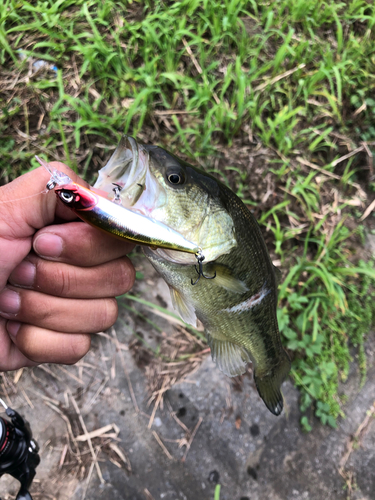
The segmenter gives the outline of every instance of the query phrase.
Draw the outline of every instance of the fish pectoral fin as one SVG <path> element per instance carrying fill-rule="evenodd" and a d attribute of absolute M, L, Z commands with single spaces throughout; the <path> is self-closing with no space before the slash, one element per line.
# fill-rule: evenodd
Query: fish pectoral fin
<path fill-rule="evenodd" d="M 178 313 L 183 321 L 195 327 L 197 326 L 197 319 L 194 307 L 186 301 L 184 297 L 175 289 L 171 286 L 169 286 L 171 297 L 172 303 L 174 308 Z"/>
<path fill-rule="evenodd" d="M 235 293 L 242 294 L 248 291 L 248 289 L 245 283 L 234 276 L 232 270 L 228 267 L 222 264 L 210 263 L 204 266 L 203 265 L 205 275 L 212 276 L 216 274 L 215 279 L 212 280 L 212 283 L 218 286 L 220 286 L 230 291 Z"/>
<path fill-rule="evenodd" d="M 270 372 L 263 376 L 258 376 L 256 367 L 254 370 L 254 380 L 259 394 L 270 411 L 277 416 L 282 412 L 283 406 L 283 399 L 280 388 L 282 383 L 289 373 L 291 365 L 289 358 L 286 352 L 282 350 L 280 362 L 270 370 Z"/>
<path fill-rule="evenodd" d="M 251 361 L 250 357 L 245 348 L 226 340 L 219 340 L 212 337 L 211 335 L 207 334 L 208 344 L 211 350 L 211 355 L 213 360 L 221 371 L 229 377 L 233 377 L 245 373 L 247 363 Z"/>

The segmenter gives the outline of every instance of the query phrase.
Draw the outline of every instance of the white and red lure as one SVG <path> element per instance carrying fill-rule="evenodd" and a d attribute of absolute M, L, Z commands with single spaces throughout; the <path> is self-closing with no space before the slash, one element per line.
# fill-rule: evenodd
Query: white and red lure
<path fill-rule="evenodd" d="M 141 245 L 145 245 L 155 248 L 161 248 L 180 251 L 195 254 L 198 262 L 202 262 L 204 258 L 200 247 L 186 239 L 178 232 L 160 222 L 128 209 L 119 204 L 120 200 L 117 187 L 114 188 L 114 200 L 110 200 L 71 180 L 68 175 L 56 169 L 51 168 L 49 164 L 36 156 L 37 161 L 49 172 L 51 177 L 46 186 L 48 190 L 55 190 L 57 197 L 81 219 L 91 225 L 105 232 Z"/>

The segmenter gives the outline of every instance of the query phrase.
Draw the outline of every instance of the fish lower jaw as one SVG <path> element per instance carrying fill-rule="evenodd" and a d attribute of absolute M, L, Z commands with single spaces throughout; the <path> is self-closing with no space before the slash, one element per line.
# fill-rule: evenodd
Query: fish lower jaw
<path fill-rule="evenodd" d="M 175 250 L 165 249 L 159 248 L 157 249 L 150 249 L 155 253 L 161 258 L 175 264 L 186 265 L 197 265 L 197 256 L 193 254 L 181 251 Z M 222 255 L 218 249 L 214 248 L 204 248 L 203 246 L 201 253 L 204 257 L 203 266 L 212 262 Z M 187 239 L 195 242 L 194 238 L 191 238 L 190 236 L 183 233 L 179 233 Z"/>
<path fill-rule="evenodd" d="M 148 247 L 150 251 L 157 255 L 160 258 L 167 261 L 175 264 L 186 265 L 194 265 L 198 262 L 194 254 L 192 254 L 180 251 L 159 248 L 155 249 Z"/>
<path fill-rule="evenodd" d="M 156 220 L 155 219 L 152 215 L 153 210 L 154 209 L 141 206 L 131 205 L 127 205 L 123 204 L 123 206 L 131 211 L 139 214 L 148 218 Z"/>

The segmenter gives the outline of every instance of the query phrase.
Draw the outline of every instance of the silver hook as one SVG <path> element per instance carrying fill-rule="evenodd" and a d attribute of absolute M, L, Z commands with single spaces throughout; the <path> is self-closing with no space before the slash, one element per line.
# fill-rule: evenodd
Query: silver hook
<path fill-rule="evenodd" d="M 115 187 L 114 186 L 113 191 L 115 195 L 114 199 L 112 201 L 117 204 L 122 204 L 121 197 L 120 198 L 120 193 L 122 189 L 123 188 L 119 185 L 114 183 L 112 183 Z"/>
<path fill-rule="evenodd" d="M 205 259 L 201 249 L 200 249 L 195 256 L 196 256 L 198 264 L 198 270 L 196 265 L 195 269 L 198 275 L 197 279 L 194 283 L 192 278 L 191 283 L 194 287 L 199 281 L 201 276 L 202 276 L 206 279 L 214 279 L 216 276 L 216 270 L 213 276 L 206 276 L 203 272 L 203 264 L 202 264 Z"/>

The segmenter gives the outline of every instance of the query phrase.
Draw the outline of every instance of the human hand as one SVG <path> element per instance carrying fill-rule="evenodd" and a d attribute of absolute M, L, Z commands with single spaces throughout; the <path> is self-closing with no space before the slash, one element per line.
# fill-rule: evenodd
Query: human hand
<path fill-rule="evenodd" d="M 95 333 L 111 326 L 117 318 L 117 304 L 114 297 L 128 291 L 134 283 L 135 271 L 129 259 L 125 256 L 135 245 L 116 239 L 82 222 L 74 222 L 76 216 L 58 201 L 54 193 L 42 193 L 49 179 L 46 171 L 41 167 L 18 178 L 0 189 L 0 371 L 13 370 L 21 367 L 50 362 L 68 364 L 76 362 L 90 350 L 90 333 Z M 67 173 L 74 181 L 87 185 L 63 163 L 52 162 L 52 166 Z"/>

